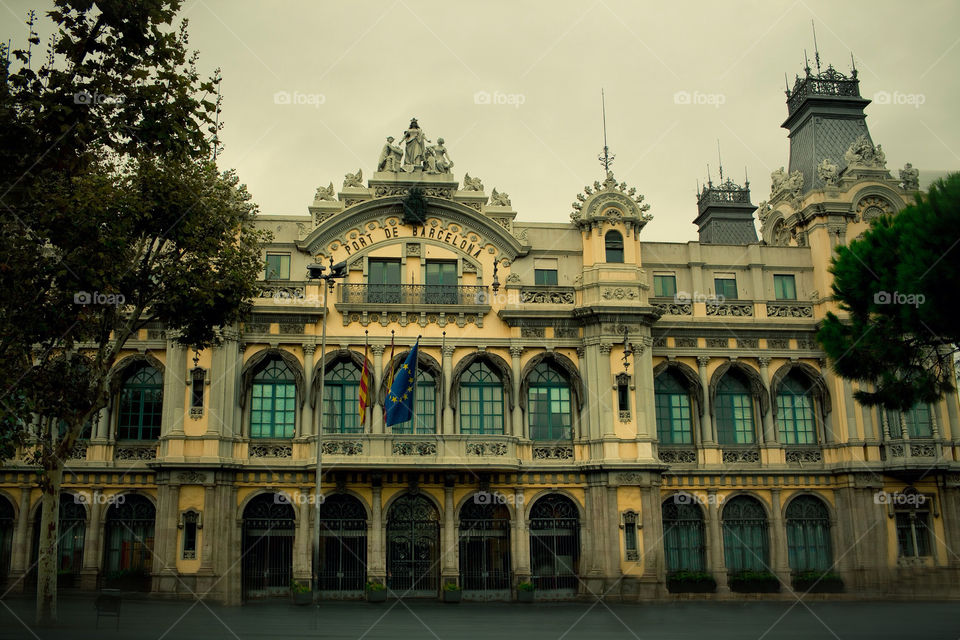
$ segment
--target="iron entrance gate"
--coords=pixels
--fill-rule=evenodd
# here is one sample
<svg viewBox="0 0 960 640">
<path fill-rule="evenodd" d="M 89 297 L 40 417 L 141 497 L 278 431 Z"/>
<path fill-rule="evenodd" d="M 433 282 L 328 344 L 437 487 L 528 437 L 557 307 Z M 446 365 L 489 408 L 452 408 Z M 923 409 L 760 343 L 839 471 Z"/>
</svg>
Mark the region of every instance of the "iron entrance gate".
<svg viewBox="0 0 960 640">
<path fill-rule="evenodd" d="M 60 494 L 60 504 L 58 514 L 58 556 L 57 561 L 58 587 L 79 587 L 86 526 L 86 510 L 82 503 L 78 502 L 75 495 L 64 492 Z M 32 552 L 32 565 L 26 581 L 30 588 L 37 584 L 37 562 L 39 553 L 42 513 L 42 509 L 38 509 L 35 516 Z"/>
<path fill-rule="evenodd" d="M 324 591 L 347 592 L 351 591 L 362 592 L 366 578 L 367 528 L 366 512 L 358 500 L 348 495 L 337 494 L 326 498 L 320 506 L 320 517 L 321 557 L 319 575 L 319 589 Z"/>
<path fill-rule="evenodd" d="M 389 588 L 400 595 L 433 596 L 437 594 L 439 579 L 439 517 L 436 509 L 428 499 L 420 495 L 407 494 L 398 499 L 390 508 L 387 526 L 387 583 Z"/>
<path fill-rule="evenodd" d="M 510 514 L 503 504 L 478 503 L 472 500 L 462 506 L 460 514 L 460 542 L 459 546 L 460 578 L 460 585 L 463 590 L 482 591 L 510 590 Z"/>
<path fill-rule="evenodd" d="M 292 578 L 293 547 L 295 524 L 294 510 L 287 500 L 279 494 L 264 494 L 253 498 L 244 511 L 242 555 L 242 587 L 245 599 L 258 598 L 288 593 Z"/>
<path fill-rule="evenodd" d="M 530 545 L 532 580 L 537 590 L 548 591 L 568 591 L 576 593 L 578 584 L 578 567 L 580 550 L 579 529 L 579 517 L 575 505 L 567 498 L 558 494 L 550 494 L 538 500 L 531 509 L 530 524 Z"/>
</svg>

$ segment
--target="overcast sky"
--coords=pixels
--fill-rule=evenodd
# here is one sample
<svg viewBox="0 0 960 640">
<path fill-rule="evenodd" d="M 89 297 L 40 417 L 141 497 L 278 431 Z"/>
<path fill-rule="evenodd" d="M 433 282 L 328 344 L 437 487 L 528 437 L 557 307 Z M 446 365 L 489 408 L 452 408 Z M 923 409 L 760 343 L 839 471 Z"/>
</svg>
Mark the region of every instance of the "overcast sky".
<svg viewBox="0 0 960 640">
<path fill-rule="evenodd" d="M 399 137 L 413 115 L 429 139 L 444 138 L 459 181 L 466 171 L 510 195 L 519 220 L 566 222 L 578 190 L 604 176 L 596 158 L 602 147 L 600 88 L 606 91 L 607 128 L 615 175 L 645 195 L 655 219 L 643 231 L 646 240 L 683 241 L 695 239 L 695 182 L 705 179 L 708 163 L 716 181 L 718 138 L 725 172 L 741 182 L 747 169 L 755 205 L 769 196 L 769 173 L 788 162 L 784 77 L 802 73 L 804 48 L 813 64 L 812 19 L 815 24 L 822 63 L 848 73 L 852 51 L 860 74 L 862 95 L 875 100 L 866 110 L 873 140 L 883 145 L 892 174 L 908 160 L 922 171 L 960 169 L 960 82 L 960 3 L 954 2 L 617 2 L 610 0 L 567 2 L 483 1 L 290 2 L 186 0 L 182 14 L 190 20 L 191 46 L 201 51 L 201 69 L 223 68 L 225 98 L 222 167 L 235 167 L 265 214 L 306 214 L 317 186 L 331 182 L 339 189 L 345 173 L 362 169 L 365 181 L 372 173 L 386 135 Z M 48 9 L 49 3 L 0 0 L 10 36 L 27 8 Z M 277 91 L 290 95 L 290 104 L 277 104 Z"/>
</svg>

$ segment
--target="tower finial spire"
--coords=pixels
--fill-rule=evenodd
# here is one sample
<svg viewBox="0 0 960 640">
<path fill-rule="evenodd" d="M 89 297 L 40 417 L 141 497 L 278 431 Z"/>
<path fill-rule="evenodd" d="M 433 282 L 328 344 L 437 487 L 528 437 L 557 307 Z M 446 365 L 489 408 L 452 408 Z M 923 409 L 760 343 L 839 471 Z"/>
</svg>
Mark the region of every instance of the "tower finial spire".
<svg viewBox="0 0 960 640">
<path fill-rule="evenodd" d="M 720 146 L 720 142 L 717 138 L 718 156 L 718 160 L 720 179 L 720 183 L 723 184 L 723 177 L 722 160 Z"/>
<path fill-rule="evenodd" d="M 603 135 L 604 141 L 603 152 L 598 157 L 606 173 L 610 173 L 610 167 L 614 161 L 615 155 L 609 152 L 609 148 L 607 142 L 606 122 L 605 113 L 605 97 L 603 87 L 601 90 L 602 113 Z"/>
<path fill-rule="evenodd" d="M 815 52 L 815 62 L 817 67 L 818 75 L 821 73 L 821 69 L 820 60 L 817 42 L 816 38 L 815 23 L 813 19 L 811 19 L 811 25 L 813 33 L 813 37 Z"/>
</svg>

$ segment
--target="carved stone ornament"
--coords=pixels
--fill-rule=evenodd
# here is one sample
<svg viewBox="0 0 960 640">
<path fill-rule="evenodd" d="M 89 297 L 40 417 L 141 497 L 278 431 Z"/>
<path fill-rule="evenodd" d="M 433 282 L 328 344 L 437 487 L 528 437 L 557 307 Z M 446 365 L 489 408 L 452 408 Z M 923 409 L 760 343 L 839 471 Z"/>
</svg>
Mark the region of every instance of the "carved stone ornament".
<svg viewBox="0 0 960 640">
<path fill-rule="evenodd" d="M 362 168 L 355 173 L 346 173 L 342 188 L 364 188 L 362 181 Z"/>
<path fill-rule="evenodd" d="M 115 451 L 115 458 L 118 460 L 130 461 L 147 460 L 154 460 L 157 456 L 157 446 L 154 444 L 143 446 L 138 446 L 134 445 L 117 447 Z"/>
<path fill-rule="evenodd" d="M 790 304 L 772 303 L 766 303 L 767 317 L 778 318 L 813 318 L 813 310 L 812 305 L 799 303 Z"/>
<path fill-rule="evenodd" d="M 885 154 L 882 149 L 881 145 L 874 146 L 865 134 L 862 135 L 850 145 L 844 155 L 844 160 L 848 167 L 885 168 L 886 164 Z"/>
<path fill-rule="evenodd" d="M 804 186 L 804 180 L 802 172 L 796 170 L 787 176 L 782 166 L 771 174 L 771 199 L 783 192 L 795 198 L 799 198 L 801 192 Z"/>
<path fill-rule="evenodd" d="M 827 158 L 823 158 L 817 167 L 817 177 L 827 186 L 836 186 L 839 176 L 839 166 Z"/>
<path fill-rule="evenodd" d="M 695 450 L 691 448 L 659 448 L 658 453 L 659 461 L 669 464 L 693 464 L 697 462 L 697 455 Z"/>
<path fill-rule="evenodd" d="M 692 303 L 652 303 L 654 308 L 661 312 L 662 315 L 692 315 Z"/>
<path fill-rule="evenodd" d="M 249 458 L 292 458 L 292 446 L 288 445 L 274 444 L 251 444 L 249 447 Z"/>
<path fill-rule="evenodd" d="M 504 456 L 507 452 L 507 446 L 505 443 L 493 442 L 471 442 L 466 444 L 466 454 L 478 456 Z"/>
<path fill-rule="evenodd" d="M 521 289 L 520 298 L 521 303 L 530 304 L 574 304 L 575 300 L 574 291 L 526 289 Z"/>
<path fill-rule="evenodd" d="M 759 450 L 751 448 L 737 448 L 735 449 L 723 449 L 722 454 L 722 459 L 723 463 L 741 464 L 746 463 L 759 463 L 760 459 Z"/>
<path fill-rule="evenodd" d="M 823 461 L 823 456 L 820 448 L 791 448 L 785 449 L 785 461 L 789 464 L 819 463 Z"/>
<path fill-rule="evenodd" d="M 393 455 L 402 455 L 407 456 L 411 455 L 422 456 L 432 456 L 437 455 L 437 446 L 435 442 L 417 442 L 402 441 L 393 443 L 392 450 Z"/>
<path fill-rule="evenodd" d="M 206 482 L 206 474 L 198 471 L 182 471 L 177 476 L 177 480 L 182 483 L 187 484 L 201 484 Z"/>
<path fill-rule="evenodd" d="M 336 198 L 334 189 L 332 181 L 327 188 L 322 186 L 318 187 L 315 196 L 315 201 L 334 201 Z"/>
<path fill-rule="evenodd" d="M 504 192 L 498 192 L 496 188 L 494 188 L 491 194 L 489 204 L 492 206 L 499 206 L 510 207 L 512 204 L 508 194 Z"/>
<path fill-rule="evenodd" d="M 766 220 L 772 212 L 772 208 L 768 201 L 762 201 L 758 206 L 757 215 L 761 225 L 764 224 Z"/>
<path fill-rule="evenodd" d="M 899 170 L 900 186 L 906 191 L 915 191 L 919 190 L 919 171 L 913 167 L 909 162 L 905 164 L 904 168 Z"/>
<path fill-rule="evenodd" d="M 350 456 L 363 454 L 363 443 L 360 441 L 323 441 L 322 452 L 325 455 L 341 455 Z"/>
<path fill-rule="evenodd" d="M 616 300 L 635 300 L 639 298 L 639 294 L 635 289 L 629 288 L 615 287 L 617 288 L 607 288 L 603 290 L 602 297 L 607 300 L 615 299 Z"/>
<path fill-rule="evenodd" d="M 568 446 L 535 446 L 533 449 L 533 460 L 545 460 L 554 459 L 569 460 L 574 458 L 573 448 Z"/>
<path fill-rule="evenodd" d="M 589 186 L 584 187 L 583 193 L 576 195 L 576 200 L 572 204 L 571 220 L 584 225 L 593 221 L 616 220 L 630 220 L 639 229 L 653 218 L 647 212 L 651 206 L 644 202 L 644 195 L 637 193 L 636 187 L 628 187 L 625 182 L 617 182 L 612 171 L 608 171 L 604 182 L 595 181 L 593 187 Z"/>
<path fill-rule="evenodd" d="M 463 180 L 462 191 L 468 191 L 481 192 L 485 189 L 480 178 L 472 177 L 467 172 L 464 176 Z"/>
<path fill-rule="evenodd" d="M 860 200 L 857 205 L 855 218 L 855 222 L 868 222 L 882 215 L 893 213 L 894 210 L 892 204 L 884 198 L 873 195 L 868 195 Z"/>
</svg>

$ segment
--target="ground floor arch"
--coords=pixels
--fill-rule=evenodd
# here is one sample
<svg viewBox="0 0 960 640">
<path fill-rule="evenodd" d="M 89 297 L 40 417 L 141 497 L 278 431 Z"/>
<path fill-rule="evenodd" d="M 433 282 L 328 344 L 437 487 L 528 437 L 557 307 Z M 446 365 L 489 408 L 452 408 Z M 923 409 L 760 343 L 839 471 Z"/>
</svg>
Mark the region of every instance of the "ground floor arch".
<svg viewBox="0 0 960 640">
<path fill-rule="evenodd" d="M 149 591 L 151 585 L 156 509 L 153 503 L 144 496 L 133 494 L 123 494 L 115 497 L 107 510 L 105 518 L 104 541 L 103 584 L 109 588 Z"/>
<path fill-rule="evenodd" d="M 387 585 L 397 596 L 435 596 L 439 587 L 439 538 L 440 524 L 438 510 L 430 500 L 421 494 L 405 494 L 396 500 L 390 507 L 387 520 Z"/>
<path fill-rule="evenodd" d="M 580 524 L 579 513 L 576 506 L 570 498 L 556 493 L 552 493 L 539 498 L 532 506 L 530 512 L 530 542 L 531 576 L 537 592 L 551 592 L 558 595 L 576 593 L 578 589 L 579 578 L 580 542 Z"/>
<path fill-rule="evenodd" d="M 86 521 L 87 513 L 85 507 L 73 494 L 61 493 L 60 497 L 56 567 L 59 587 L 71 588 L 79 586 L 86 535 Z M 36 585 L 39 553 L 42 512 L 42 508 L 37 508 L 34 519 L 30 571 L 27 579 L 30 585 Z"/>
<path fill-rule="evenodd" d="M 459 540 L 459 556 L 460 586 L 465 591 L 487 592 L 492 595 L 498 592 L 509 592 L 511 580 L 510 513 L 506 506 L 488 501 L 478 502 L 476 498 L 484 496 L 489 498 L 490 494 L 476 494 L 473 499 L 469 499 L 460 509 Z"/>
<path fill-rule="evenodd" d="M 335 494 L 325 498 L 320 507 L 320 551 L 319 590 L 338 593 L 363 592 L 367 574 L 367 514 L 362 503 L 356 498 L 347 494 Z"/>
<path fill-rule="evenodd" d="M 244 600 L 288 594 L 293 574 L 293 554 L 295 527 L 295 515 L 293 507 L 283 494 L 265 493 L 256 496 L 247 504 L 243 511 L 241 588 Z"/>
</svg>

